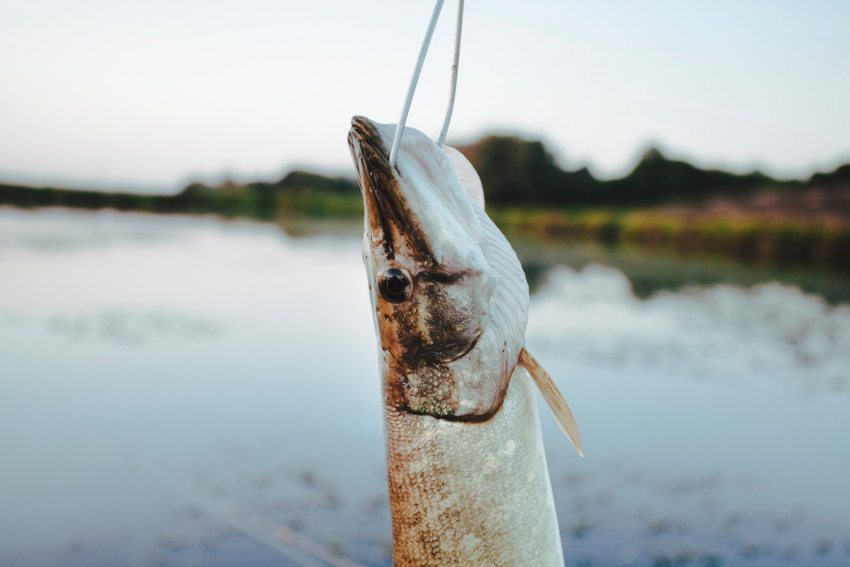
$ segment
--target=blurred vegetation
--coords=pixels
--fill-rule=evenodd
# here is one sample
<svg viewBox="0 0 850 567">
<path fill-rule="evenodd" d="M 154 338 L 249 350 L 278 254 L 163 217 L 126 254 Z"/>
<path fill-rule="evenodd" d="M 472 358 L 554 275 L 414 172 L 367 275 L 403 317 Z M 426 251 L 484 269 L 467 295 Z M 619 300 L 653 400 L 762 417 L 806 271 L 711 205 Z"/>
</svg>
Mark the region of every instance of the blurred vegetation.
<svg viewBox="0 0 850 567">
<path fill-rule="evenodd" d="M 243 217 L 275 221 L 280 215 L 303 215 L 317 217 L 362 215 L 362 202 L 356 181 L 341 177 L 332 178 L 308 172 L 292 171 L 276 183 L 260 182 L 241 184 L 227 181 L 215 187 L 193 182 L 176 195 L 150 195 L 116 192 L 83 191 L 45 187 L 37 188 L 0 184 L 0 204 L 12 205 L 20 208 L 57 207 L 77 208 L 94 210 L 107 208 L 123 211 L 137 211 L 157 213 L 212 214 L 228 217 Z"/>
<path fill-rule="evenodd" d="M 749 264 L 809 266 L 850 272 L 850 223 L 773 216 L 749 212 L 720 215 L 692 210 L 670 210 L 662 208 L 630 210 L 624 209 L 539 209 L 514 207 L 493 209 L 489 214 L 507 235 L 533 236 L 539 240 L 563 240 L 594 241 L 609 245 L 633 245 L 641 248 L 672 251 L 681 256 L 727 256 Z"/>
<path fill-rule="evenodd" d="M 598 180 L 585 168 L 570 172 L 561 168 L 542 142 L 502 136 L 487 136 L 476 143 L 457 148 L 468 157 L 482 178 L 489 213 L 506 232 L 549 240 L 576 239 L 672 250 L 679 254 L 727 255 L 748 262 L 813 266 L 850 271 L 850 164 L 829 173 L 817 173 L 807 180 L 777 180 L 757 171 L 745 174 L 702 169 L 683 161 L 671 160 L 655 148 L 647 151 L 628 175 L 614 180 Z M 278 181 L 238 184 L 228 180 L 216 187 L 194 182 L 175 195 L 151 195 L 0 185 L 0 203 L 24 208 L 60 207 L 165 213 L 210 214 L 289 223 L 292 218 L 354 218 L 362 215 L 362 202 L 356 181 L 343 177 L 331 177 L 295 170 Z"/>
<path fill-rule="evenodd" d="M 517 137 L 489 136 L 474 144 L 457 148 L 469 159 L 481 176 L 488 204 L 504 205 L 621 206 L 636 207 L 678 202 L 692 202 L 719 196 L 739 197 L 760 190 L 798 190 L 809 185 L 801 181 L 779 181 L 757 171 L 742 175 L 716 170 L 704 170 L 683 161 L 667 159 L 657 148 L 646 151 L 634 169 L 623 178 L 606 181 L 596 180 L 585 167 L 575 171 L 562 170 L 541 142 L 524 140 Z M 845 166 L 846 172 L 841 169 L 834 173 L 817 175 L 812 180 L 827 186 L 837 175 L 842 178 L 844 187 L 850 186 L 850 166 Z"/>
</svg>

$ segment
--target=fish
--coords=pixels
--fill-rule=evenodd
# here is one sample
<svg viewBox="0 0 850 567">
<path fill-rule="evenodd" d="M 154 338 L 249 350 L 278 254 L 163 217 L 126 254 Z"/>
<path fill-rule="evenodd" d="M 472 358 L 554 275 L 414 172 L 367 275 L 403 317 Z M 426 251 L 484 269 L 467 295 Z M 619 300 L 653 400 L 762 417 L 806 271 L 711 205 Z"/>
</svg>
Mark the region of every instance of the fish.
<svg viewBox="0 0 850 567">
<path fill-rule="evenodd" d="M 354 116 L 347 138 L 364 202 L 363 255 L 376 335 L 381 382 L 393 542 L 393 562 L 396 567 L 500 566 L 505 567 L 560 567 L 564 565 L 559 528 L 542 439 L 534 389 L 535 383 L 558 423 L 583 456 L 583 448 L 573 414 L 550 377 L 524 347 L 529 310 L 529 289 L 523 269 L 511 245 L 485 212 L 483 185 L 473 166 L 456 148 L 438 146 L 421 131 L 406 127 L 392 167 L 389 157 L 397 126 Z"/>
</svg>

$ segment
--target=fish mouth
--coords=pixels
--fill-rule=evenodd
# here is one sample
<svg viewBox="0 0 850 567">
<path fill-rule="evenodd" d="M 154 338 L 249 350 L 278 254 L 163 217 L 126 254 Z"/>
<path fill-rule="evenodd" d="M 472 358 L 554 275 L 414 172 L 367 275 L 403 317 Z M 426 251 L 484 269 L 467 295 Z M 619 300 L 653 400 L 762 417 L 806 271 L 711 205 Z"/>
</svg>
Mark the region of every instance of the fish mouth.
<svg viewBox="0 0 850 567">
<path fill-rule="evenodd" d="M 348 138 L 352 155 L 359 174 L 362 166 L 369 165 L 368 169 L 376 173 L 382 173 L 384 177 L 389 178 L 396 177 L 389 164 L 389 152 L 380 133 L 372 121 L 362 116 L 356 116 L 352 118 Z"/>
<path fill-rule="evenodd" d="M 348 141 L 364 201 L 367 228 L 371 233 L 373 242 L 381 241 L 388 259 L 394 259 L 397 247 L 401 244 L 398 240 L 403 237 L 425 260 L 434 258 L 422 221 L 412 209 L 404 187 L 404 182 L 394 167 L 389 164 L 389 151 L 380 132 L 372 121 L 362 116 L 354 116 L 348 136 Z"/>
</svg>

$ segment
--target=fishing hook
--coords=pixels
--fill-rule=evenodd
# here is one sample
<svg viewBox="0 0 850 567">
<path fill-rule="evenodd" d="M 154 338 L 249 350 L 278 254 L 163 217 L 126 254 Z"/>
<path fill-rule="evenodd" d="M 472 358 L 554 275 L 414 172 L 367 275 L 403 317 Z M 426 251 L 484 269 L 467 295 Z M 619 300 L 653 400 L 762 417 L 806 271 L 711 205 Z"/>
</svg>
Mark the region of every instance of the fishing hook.
<svg viewBox="0 0 850 567">
<path fill-rule="evenodd" d="M 437 23 L 445 0 L 437 0 L 414 70 L 394 137 L 389 159 L 390 167 L 394 168 L 398 152 L 415 91 L 430 44 Z M 461 41 L 464 0 L 459 0 L 450 92 L 449 102 L 444 121 L 437 143 L 438 147 L 442 147 L 451 121 L 456 94 Z"/>
<path fill-rule="evenodd" d="M 438 147 L 442 148 L 448 131 L 452 116 L 456 96 L 460 53 L 463 20 L 464 0 L 459 0 L 458 7 L 456 30 L 452 71 L 449 102 L 440 135 L 436 143 Z"/>
</svg>

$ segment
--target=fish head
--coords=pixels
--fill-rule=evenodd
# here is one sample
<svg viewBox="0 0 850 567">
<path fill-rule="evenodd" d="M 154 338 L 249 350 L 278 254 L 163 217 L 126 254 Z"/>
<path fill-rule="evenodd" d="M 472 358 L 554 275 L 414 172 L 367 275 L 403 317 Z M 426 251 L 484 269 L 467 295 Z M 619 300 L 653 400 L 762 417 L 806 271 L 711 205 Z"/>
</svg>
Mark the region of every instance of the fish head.
<svg viewBox="0 0 850 567">
<path fill-rule="evenodd" d="M 355 116 L 349 134 L 349 143 L 364 200 L 365 212 L 363 253 L 385 378 L 385 388 L 391 403 L 406 411 L 450 419 L 485 419 L 498 411 L 524 341 L 529 291 L 521 266 L 506 240 L 463 186 L 456 169 L 459 152 L 451 158 L 420 131 L 406 127 L 395 167 L 390 166 L 388 156 L 396 127 Z"/>
</svg>

